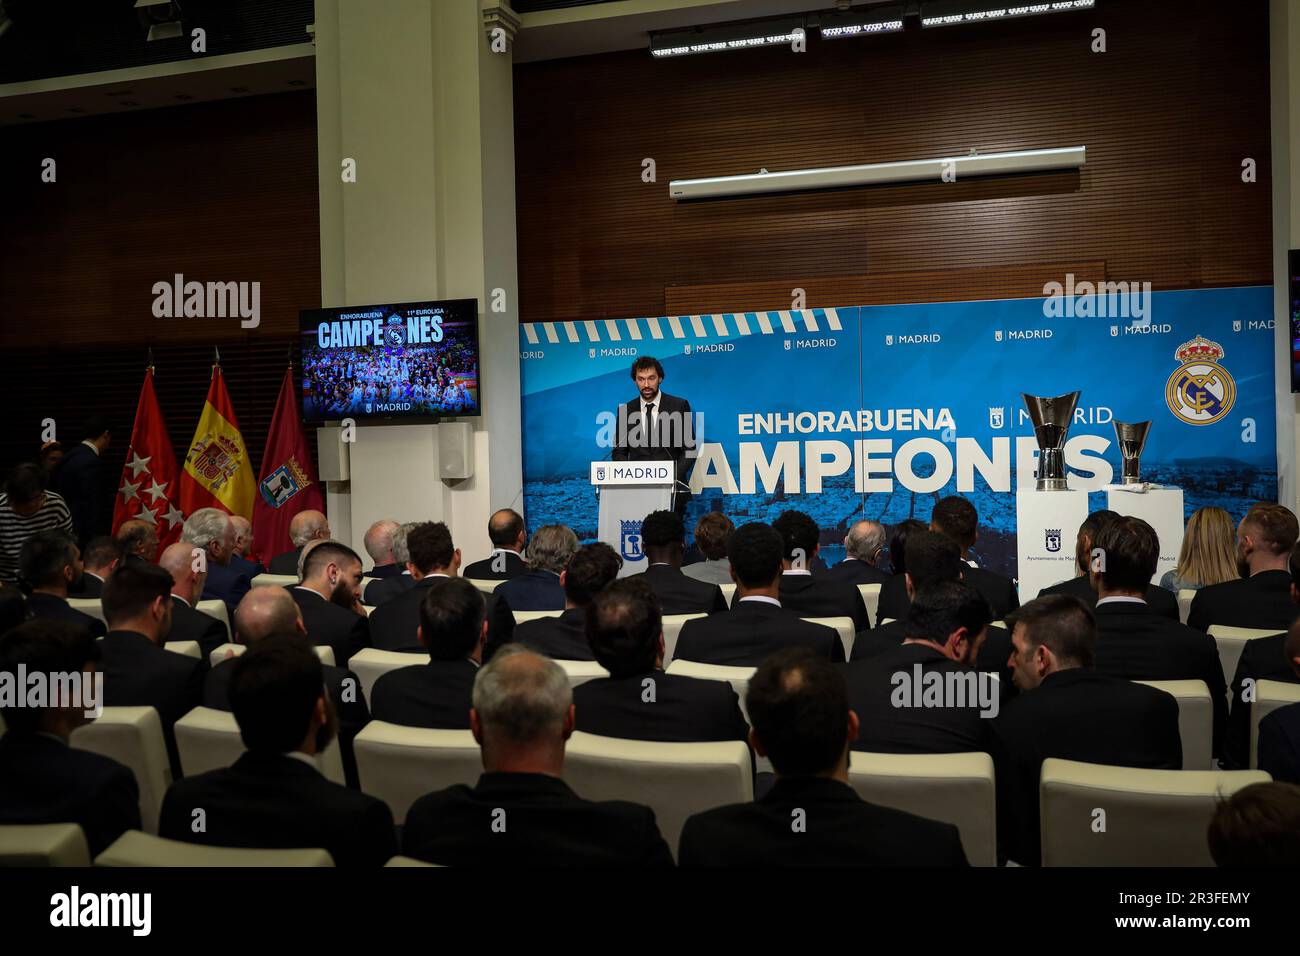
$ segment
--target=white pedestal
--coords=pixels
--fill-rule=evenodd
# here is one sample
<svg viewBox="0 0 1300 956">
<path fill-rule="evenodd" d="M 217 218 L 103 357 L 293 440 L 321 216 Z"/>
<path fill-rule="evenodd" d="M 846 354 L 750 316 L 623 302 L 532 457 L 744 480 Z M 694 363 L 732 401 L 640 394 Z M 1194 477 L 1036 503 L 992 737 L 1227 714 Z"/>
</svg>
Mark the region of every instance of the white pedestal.
<svg viewBox="0 0 1300 956">
<path fill-rule="evenodd" d="M 1128 486 L 1112 485 L 1106 487 L 1108 508 L 1122 515 L 1140 518 L 1152 526 L 1159 538 L 1160 556 L 1152 584 L 1158 584 L 1162 575 L 1176 567 L 1184 535 L 1184 494 L 1182 489 L 1165 486 L 1157 487 L 1145 486 L 1148 490 L 1142 491 L 1143 485 Z"/>
<path fill-rule="evenodd" d="M 598 539 L 612 547 L 624 560 L 618 576 L 623 577 L 646 570 L 648 563 L 644 555 L 641 540 L 641 523 L 650 512 L 671 509 L 673 500 L 671 463 L 655 462 L 621 462 L 593 461 L 590 466 L 590 483 L 599 490 Z"/>
<path fill-rule="evenodd" d="M 1075 543 L 1078 529 L 1088 514 L 1088 493 L 1082 490 L 1040 491 L 1031 488 L 1017 490 L 1017 536 L 1019 593 L 1022 604 L 1034 599 L 1042 589 L 1071 578 L 1076 574 Z"/>
</svg>

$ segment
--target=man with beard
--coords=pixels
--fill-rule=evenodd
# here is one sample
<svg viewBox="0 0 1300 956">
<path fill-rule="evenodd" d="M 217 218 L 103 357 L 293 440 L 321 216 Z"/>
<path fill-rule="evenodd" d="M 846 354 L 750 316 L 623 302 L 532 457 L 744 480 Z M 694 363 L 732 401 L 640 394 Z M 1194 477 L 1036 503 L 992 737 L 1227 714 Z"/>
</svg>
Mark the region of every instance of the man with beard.
<svg viewBox="0 0 1300 956">
<path fill-rule="evenodd" d="M 672 461 L 676 481 L 684 482 L 688 479 L 687 458 L 695 456 L 696 443 L 690 405 L 687 400 L 662 392 L 660 385 L 665 377 L 662 364 L 655 357 L 641 356 L 632 365 L 630 373 L 639 394 L 619 408 L 618 427 L 611 458 L 616 461 Z M 683 515 L 692 493 L 678 485 L 674 509 L 679 516 Z"/>
<path fill-rule="evenodd" d="M 316 543 L 303 557 L 302 582 L 289 592 L 301 609 L 308 636 L 315 645 L 326 645 L 333 648 L 336 666 L 345 667 L 353 654 L 370 644 L 368 621 L 360 605 L 361 560 L 355 551 L 336 541 L 329 540 Z"/>
<path fill-rule="evenodd" d="M 62 620 L 82 627 L 96 637 L 102 637 L 107 632 L 103 622 L 71 607 L 68 602 L 69 591 L 77 587 L 83 574 L 83 567 L 80 552 L 71 534 L 61 530 L 52 530 L 39 533 L 31 537 L 23 544 L 19 558 L 19 572 L 23 581 L 31 590 L 27 600 L 28 609 L 33 617 Z"/>
<path fill-rule="evenodd" d="M 1296 610 L 1291 601 L 1291 577 L 1289 571 L 1289 558 L 1300 534 L 1296 516 L 1283 505 L 1271 503 L 1259 503 L 1252 507 L 1240 523 L 1237 536 L 1237 558 L 1241 579 L 1204 587 L 1197 592 L 1190 608 L 1187 625 L 1204 632 L 1213 624 L 1285 631 L 1295 618 Z"/>
</svg>

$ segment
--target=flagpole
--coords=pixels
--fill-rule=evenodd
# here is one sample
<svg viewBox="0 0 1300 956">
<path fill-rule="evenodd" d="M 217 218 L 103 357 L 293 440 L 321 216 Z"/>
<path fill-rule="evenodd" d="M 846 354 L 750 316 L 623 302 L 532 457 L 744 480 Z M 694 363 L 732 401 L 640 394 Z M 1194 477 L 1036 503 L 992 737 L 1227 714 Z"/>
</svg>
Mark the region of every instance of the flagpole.
<svg viewBox="0 0 1300 956">
<path fill-rule="evenodd" d="M 212 370 L 212 377 L 214 377 L 220 367 L 220 361 L 219 348 L 214 345 L 214 360 Z"/>
</svg>

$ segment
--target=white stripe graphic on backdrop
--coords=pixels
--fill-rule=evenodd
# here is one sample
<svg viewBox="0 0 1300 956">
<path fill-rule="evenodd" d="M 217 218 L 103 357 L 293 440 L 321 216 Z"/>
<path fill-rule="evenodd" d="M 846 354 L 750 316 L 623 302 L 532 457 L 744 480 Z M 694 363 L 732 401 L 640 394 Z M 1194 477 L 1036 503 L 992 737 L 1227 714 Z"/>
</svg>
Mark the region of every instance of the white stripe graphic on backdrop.
<svg viewBox="0 0 1300 956">
<path fill-rule="evenodd" d="M 782 325 L 783 330 L 787 333 L 793 334 L 797 331 L 789 310 L 782 310 L 777 313 Z"/>
<path fill-rule="evenodd" d="M 703 322 L 703 317 L 698 315 L 689 316 L 695 336 L 701 338 L 706 337 L 706 333 Z"/>
<path fill-rule="evenodd" d="M 658 317 L 650 317 L 646 320 L 649 324 L 652 338 L 658 340 L 664 337 L 660 326 Z"/>
<path fill-rule="evenodd" d="M 766 312 L 760 312 L 755 314 L 762 333 L 768 335 L 773 334 L 773 329 L 769 314 Z"/>
<path fill-rule="evenodd" d="M 836 309 L 832 308 L 824 310 L 825 315 L 827 318 L 829 329 L 833 331 L 842 331 L 842 325 L 838 316 Z"/>
<path fill-rule="evenodd" d="M 790 334 L 800 333 L 800 323 L 811 333 L 821 332 L 823 323 L 827 331 L 842 332 L 843 328 L 837 309 L 832 308 L 820 310 L 775 310 L 740 313 L 723 313 L 677 316 L 592 320 L 565 322 L 521 323 L 528 345 L 540 345 L 539 324 L 549 343 L 556 344 L 560 342 L 557 326 L 561 328 L 568 343 L 575 344 L 583 341 L 579 331 L 585 331 L 586 339 L 592 343 L 623 341 L 625 335 L 633 341 L 643 341 L 646 337 L 642 322 L 648 327 L 650 339 L 661 340 L 666 336 L 661 323 L 666 320 L 673 338 L 702 338 L 712 335 L 721 337 L 776 334 L 778 330 L 773 320 L 779 321 L 781 331 Z"/>
<path fill-rule="evenodd" d="M 736 323 L 739 334 L 747 336 L 752 334 L 746 313 L 737 313 L 732 315 Z"/>
<path fill-rule="evenodd" d="M 562 323 L 567 338 L 570 343 L 577 343 L 580 341 L 575 323 L 571 322 Z"/>
<path fill-rule="evenodd" d="M 723 315 L 715 314 L 711 316 L 717 335 L 724 337 L 728 336 L 729 334 Z"/>
<path fill-rule="evenodd" d="M 553 322 L 544 322 L 543 326 L 548 342 L 552 344 L 558 344 L 559 340 L 558 335 Z"/>
<path fill-rule="evenodd" d="M 638 341 L 643 338 L 639 325 L 638 320 L 634 319 L 626 319 L 625 322 L 631 339 Z"/>
<path fill-rule="evenodd" d="M 587 333 L 589 341 L 593 342 L 597 342 L 601 341 L 596 323 L 590 320 L 588 320 L 583 323 Z"/>
<path fill-rule="evenodd" d="M 799 312 L 805 322 L 808 332 L 813 333 L 820 331 L 816 318 L 815 312 L 811 310 Z"/>
<path fill-rule="evenodd" d="M 674 337 L 677 338 L 685 338 L 685 333 L 678 317 L 674 316 L 668 316 L 667 318 Z"/>
<path fill-rule="evenodd" d="M 534 323 L 524 323 L 523 328 L 528 344 L 533 345 L 539 344 L 539 340 Z"/>
<path fill-rule="evenodd" d="M 621 341 L 621 336 L 616 323 L 615 320 L 607 319 L 605 322 L 605 327 L 611 341 Z"/>
</svg>

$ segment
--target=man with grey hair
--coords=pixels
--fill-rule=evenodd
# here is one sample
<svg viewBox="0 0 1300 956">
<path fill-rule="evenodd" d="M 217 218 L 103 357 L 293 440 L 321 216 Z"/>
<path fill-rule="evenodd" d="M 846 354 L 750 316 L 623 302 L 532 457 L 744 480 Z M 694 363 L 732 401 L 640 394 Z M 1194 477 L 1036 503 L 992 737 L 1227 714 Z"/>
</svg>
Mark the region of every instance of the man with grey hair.
<svg viewBox="0 0 1300 956">
<path fill-rule="evenodd" d="M 366 532 L 363 540 L 364 548 L 372 559 L 373 567 L 365 575 L 371 578 L 385 578 L 400 574 L 404 568 L 397 562 L 394 550 L 394 537 L 400 526 L 397 522 L 390 519 L 382 519 L 373 523 Z"/>
<path fill-rule="evenodd" d="M 882 584 L 892 576 L 876 566 L 886 544 L 886 530 L 878 521 L 860 520 L 851 526 L 844 540 L 847 558 L 820 574 L 821 578 L 855 584 Z"/>
<path fill-rule="evenodd" d="M 498 586 L 495 592 L 512 611 L 561 610 L 565 609 L 565 594 L 559 578 L 578 548 L 577 536 L 569 527 L 561 524 L 554 524 L 538 528 L 527 545 L 527 556 L 530 569 L 525 573 Z"/>
<path fill-rule="evenodd" d="M 230 515 L 218 508 L 204 508 L 196 511 L 187 518 L 182 529 L 181 541 L 203 550 L 207 576 L 202 594 L 203 599 L 218 599 L 225 602 L 231 618 L 240 600 L 251 587 L 251 575 L 239 568 L 231 565 L 231 556 L 234 552 L 236 532 Z"/>
<path fill-rule="evenodd" d="M 274 556 L 268 566 L 268 572 L 275 574 L 294 574 L 298 565 L 301 548 L 310 541 L 330 539 L 332 534 L 327 517 L 321 511 L 311 510 L 304 510 L 293 517 L 290 522 L 289 534 L 294 550 Z"/>
<path fill-rule="evenodd" d="M 403 829 L 403 853 L 445 866 L 672 866 L 672 856 L 648 807 L 622 801 L 595 802 L 582 799 L 561 779 L 566 742 L 575 726 L 572 694 L 566 674 L 553 660 L 513 644 L 504 646 L 476 675 L 470 712 L 471 731 L 480 746 L 484 771 L 475 787 L 460 785 L 425 795 L 410 806 Z"/>
<path fill-rule="evenodd" d="M 401 570 L 379 580 L 370 582 L 366 587 L 363 597 L 364 602 L 367 606 L 378 607 L 409 590 L 415 585 L 416 581 L 412 574 L 408 537 L 411 531 L 424 522 L 408 522 L 396 527 L 392 533 L 392 550 L 395 566 Z"/>
<path fill-rule="evenodd" d="M 245 573 L 252 577 L 265 572 L 265 568 L 260 561 L 250 556 L 254 542 L 254 534 L 251 522 L 245 517 L 241 515 L 231 515 L 231 521 L 234 526 L 235 536 L 234 548 L 231 558 L 231 564 Z"/>
</svg>

